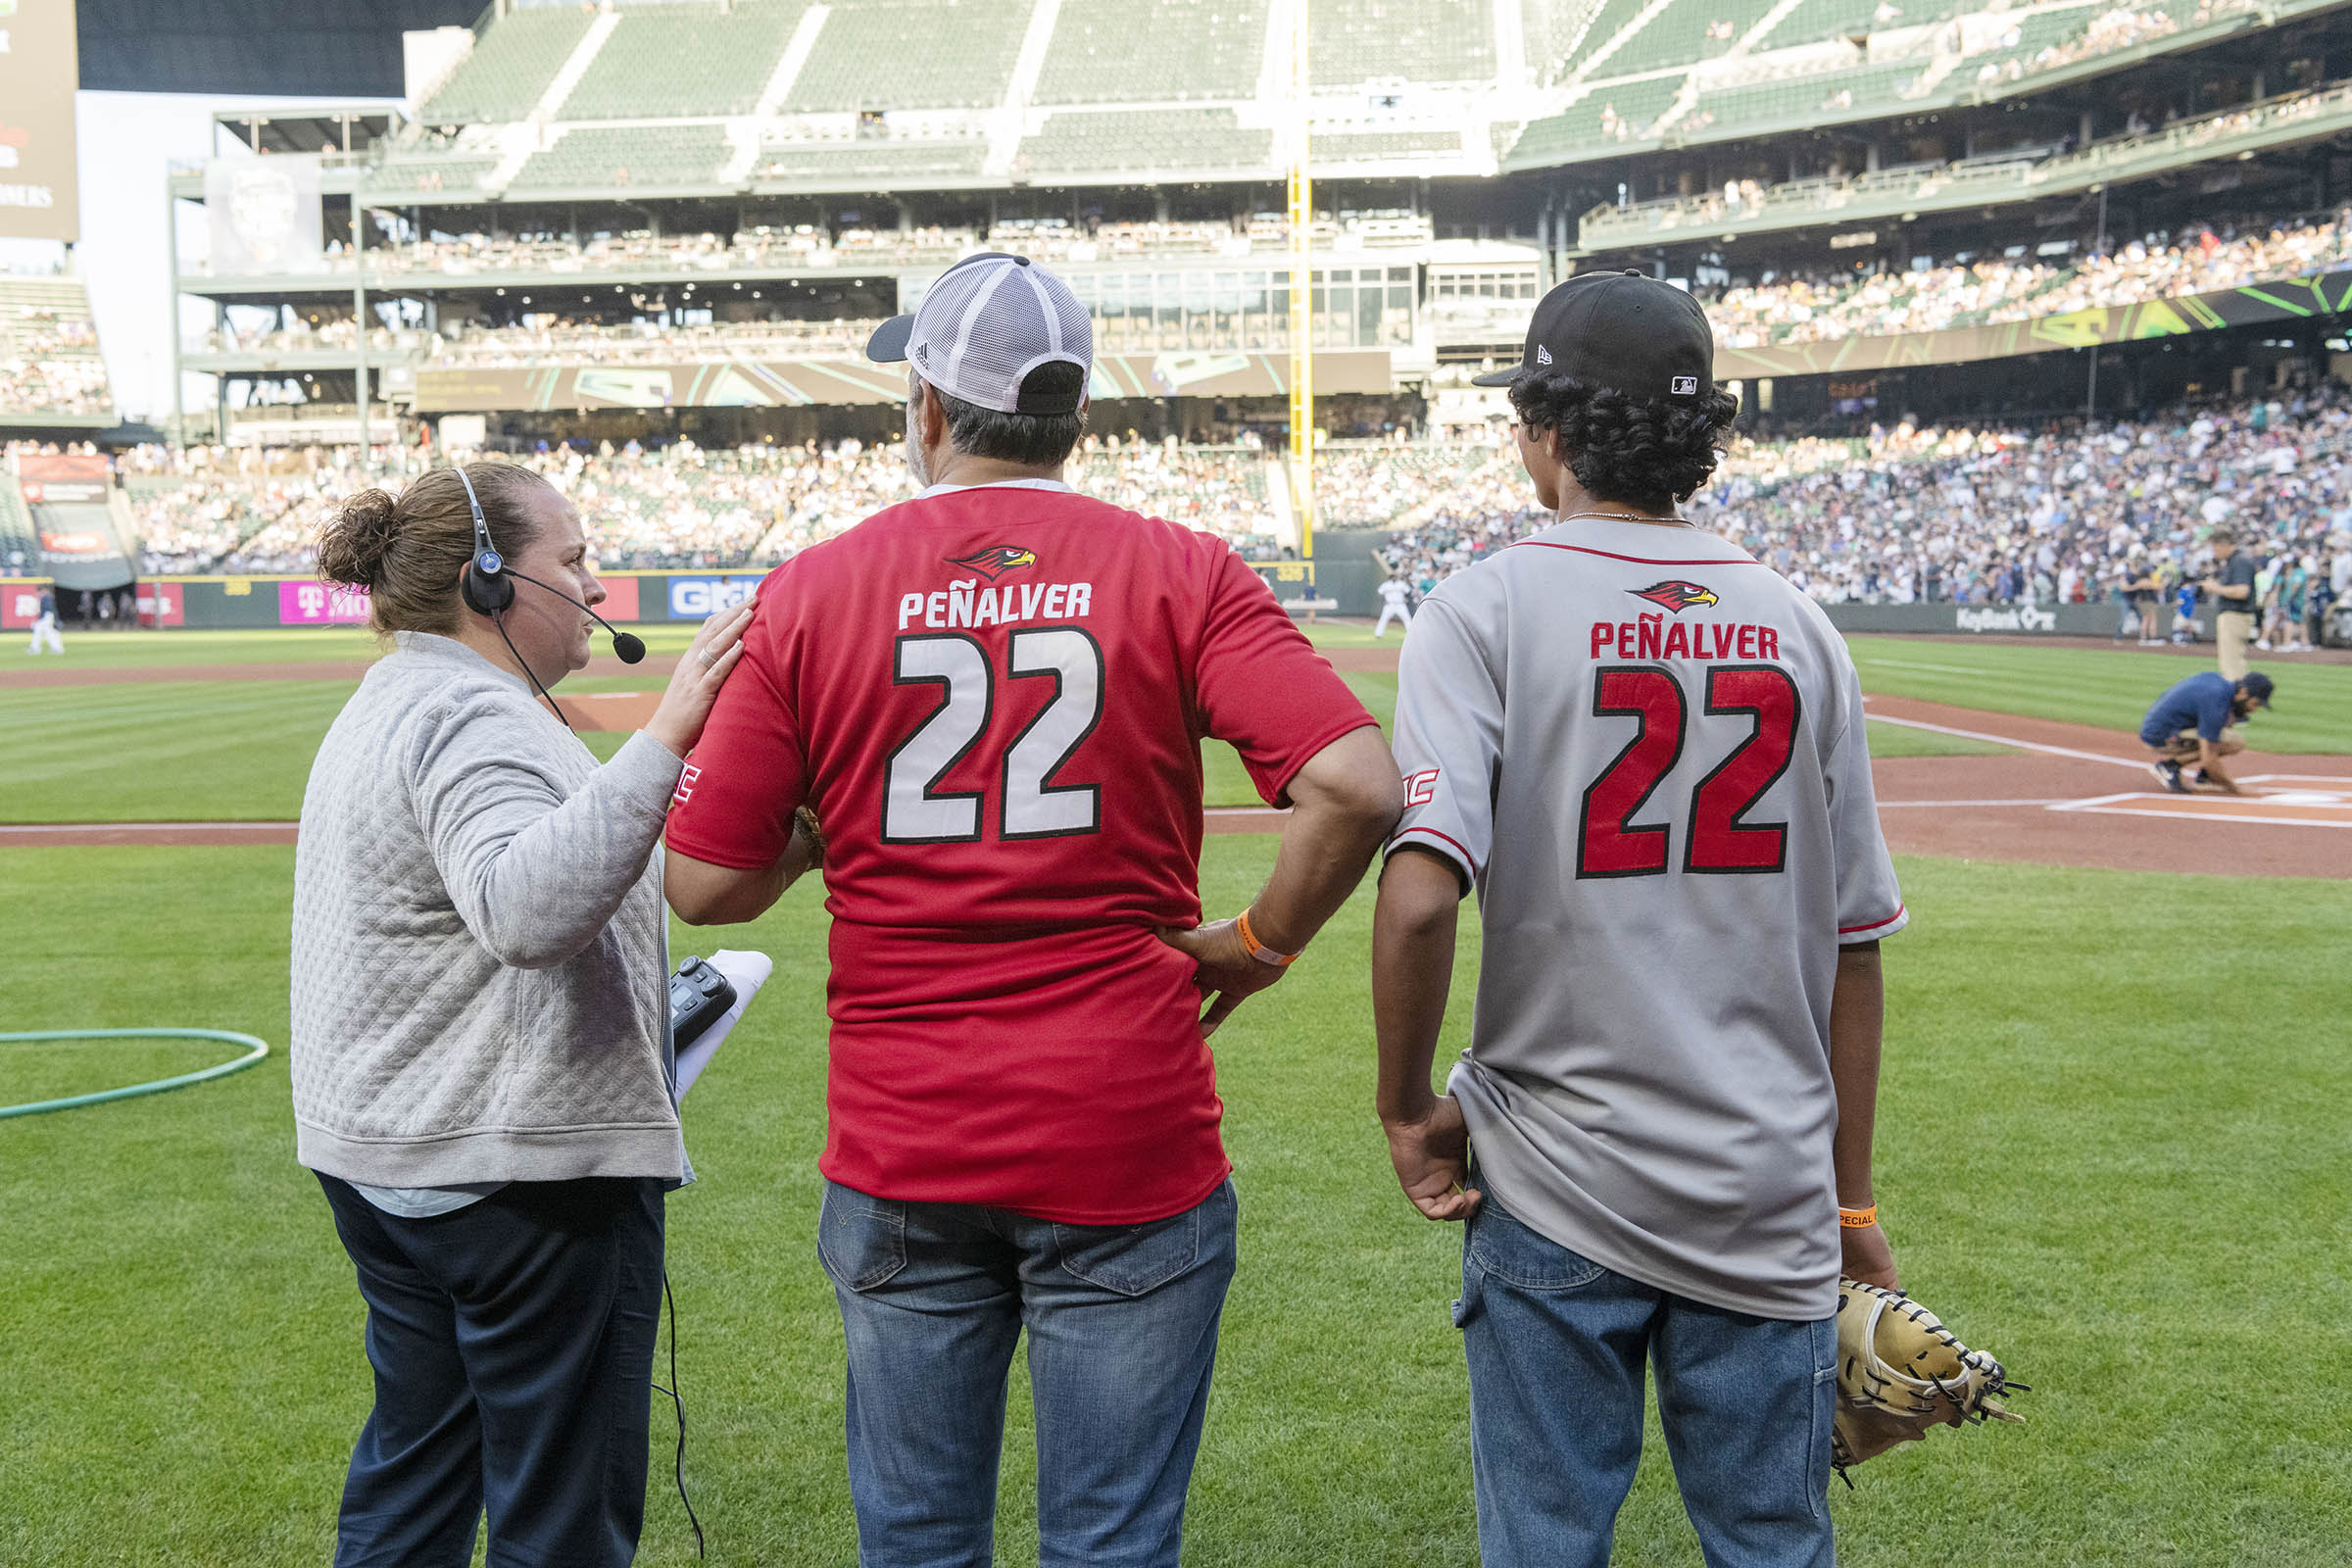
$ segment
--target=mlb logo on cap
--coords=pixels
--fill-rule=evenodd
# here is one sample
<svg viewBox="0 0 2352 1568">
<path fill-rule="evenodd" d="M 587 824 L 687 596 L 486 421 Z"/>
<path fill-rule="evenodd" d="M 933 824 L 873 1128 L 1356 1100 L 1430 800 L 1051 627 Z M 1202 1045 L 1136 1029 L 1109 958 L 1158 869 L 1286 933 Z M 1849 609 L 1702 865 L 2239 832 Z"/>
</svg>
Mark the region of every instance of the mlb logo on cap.
<svg viewBox="0 0 2352 1568">
<path fill-rule="evenodd" d="M 1695 395 L 1698 389 L 1697 377 L 1684 375 L 1672 377 L 1670 395 L 1679 396 Z"/>
</svg>

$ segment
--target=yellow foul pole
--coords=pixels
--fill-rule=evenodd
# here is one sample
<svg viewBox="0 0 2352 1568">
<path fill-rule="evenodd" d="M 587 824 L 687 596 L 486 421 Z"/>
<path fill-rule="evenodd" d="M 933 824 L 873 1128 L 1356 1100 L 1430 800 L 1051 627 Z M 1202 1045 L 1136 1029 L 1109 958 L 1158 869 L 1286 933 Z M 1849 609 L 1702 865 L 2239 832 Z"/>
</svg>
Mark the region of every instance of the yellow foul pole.
<svg viewBox="0 0 2352 1568">
<path fill-rule="evenodd" d="M 1308 66 L 1309 0 L 1292 0 L 1291 92 L 1291 162 L 1288 178 L 1290 258 L 1290 321 L 1289 420 L 1291 479 L 1301 560 L 1312 560 L 1315 514 L 1310 230 L 1312 218 L 1312 192 L 1308 162 L 1308 107 L 1311 88 Z"/>
</svg>

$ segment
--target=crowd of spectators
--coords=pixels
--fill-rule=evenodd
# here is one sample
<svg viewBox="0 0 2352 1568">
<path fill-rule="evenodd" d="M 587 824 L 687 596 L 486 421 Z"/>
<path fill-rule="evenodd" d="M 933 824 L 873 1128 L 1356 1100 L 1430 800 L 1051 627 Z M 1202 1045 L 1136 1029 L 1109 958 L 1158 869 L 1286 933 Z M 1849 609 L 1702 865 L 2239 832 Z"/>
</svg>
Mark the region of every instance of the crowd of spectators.
<svg viewBox="0 0 2352 1568">
<path fill-rule="evenodd" d="M 512 458 L 544 475 L 579 509 L 599 564 L 609 569 L 763 568 L 915 493 L 900 446 L 848 441 L 709 449 L 684 440 L 663 447 L 561 445 Z M 288 573 L 309 570 L 318 527 L 343 498 L 369 484 L 399 484 L 409 472 L 362 469 L 356 448 L 144 448 L 125 454 L 121 465 L 148 573 Z M 1253 546 L 1269 535 L 1275 519 L 1266 498 L 1263 454 L 1240 448 L 1190 447 L 1113 435 L 1088 438 L 1072 463 L 1071 481 L 1101 498 Z M 405 460 L 413 472 L 424 460 L 413 453 Z"/>
<path fill-rule="evenodd" d="M 1822 603 L 2115 604 L 2118 635 L 2172 636 L 2171 594 L 2208 569 L 2212 530 L 2228 526 L 2264 565 L 2265 646 L 2296 647 L 2313 638 L 2329 606 L 2352 593 L 2352 399 L 2331 388 L 2130 420 L 2029 428 L 1921 426 L 1907 420 L 1856 440 L 1735 445 L 1712 483 L 1684 510 L 1693 523 L 1738 541 Z M 1469 487 L 1502 504 L 1448 506 L 1381 547 L 1381 562 L 1426 592 L 1446 576 L 1552 522 L 1535 506 L 1510 448 L 1493 447 L 1478 462 Z"/>
<path fill-rule="evenodd" d="M 1916 332 L 2021 319 L 2096 307 L 2114 307 L 2313 273 L 2352 264 L 2352 208 L 2321 222 L 2195 228 L 2177 234 L 2151 233 L 2078 262 L 2051 263 L 2025 256 L 1973 259 L 1922 271 L 1774 277 L 1755 285 L 1726 288 L 1706 301 L 1719 344 L 1738 347 Z"/>
<path fill-rule="evenodd" d="M 96 326 L 85 312 L 67 312 L 43 306 L 24 306 L 0 320 L 0 415 L 107 415 L 115 410 L 105 363 L 99 354 Z"/>
</svg>

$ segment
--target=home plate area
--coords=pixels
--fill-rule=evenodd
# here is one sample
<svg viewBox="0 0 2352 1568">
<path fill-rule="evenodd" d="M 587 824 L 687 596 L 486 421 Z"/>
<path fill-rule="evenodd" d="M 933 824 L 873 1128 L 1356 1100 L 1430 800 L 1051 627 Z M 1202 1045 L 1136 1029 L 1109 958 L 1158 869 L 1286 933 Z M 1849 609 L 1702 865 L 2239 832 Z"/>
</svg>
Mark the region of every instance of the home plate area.
<svg viewBox="0 0 2352 1568">
<path fill-rule="evenodd" d="M 2133 792 L 2052 803 L 2051 810 L 2315 827 L 2352 827 L 2352 781 L 2313 775 L 2258 774 L 2237 780 L 2250 794 L 2236 797 L 2207 793 L 2185 797 L 2166 792 Z"/>
<path fill-rule="evenodd" d="M 1876 721 L 2012 748 L 1997 755 L 1883 758 L 1873 767 L 1887 843 L 1899 853 L 2165 872 L 2341 878 L 2352 872 L 2352 843 L 2324 830 L 2352 826 L 2352 757 L 2285 756 L 2250 752 L 2230 760 L 2245 795 L 2175 795 L 2160 789 L 2136 738 L 2079 724 L 1990 713 L 1874 694 L 1867 709 Z"/>
</svg>

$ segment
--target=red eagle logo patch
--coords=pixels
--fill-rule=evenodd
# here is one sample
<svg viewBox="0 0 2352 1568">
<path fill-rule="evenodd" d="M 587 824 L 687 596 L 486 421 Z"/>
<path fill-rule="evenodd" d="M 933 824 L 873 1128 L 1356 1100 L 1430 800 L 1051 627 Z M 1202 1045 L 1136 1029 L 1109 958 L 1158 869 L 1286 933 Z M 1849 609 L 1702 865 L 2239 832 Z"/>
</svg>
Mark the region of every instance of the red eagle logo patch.
<svg viewBox="0 0 2352 1568">
<path fill-rule="evenodd" d="M 1034 551 L 1021 547 L 993 547 L 959 558 L 949 558 L 949 564 L 974 572 L 991 581 L 1010 570 L 1036 565 L 1038 559 Z"/>
<path fill-rule="evenodd" d="M 1636 596 L 1656 603 L 1668 611 L 1679 613 L 1684 609 L 1700 605 L 1712 606 L 1720 603 L 1718 596 L 1708 588 L 1687 580 L 1669 579 L 1641 590 L 1627 590 Z"/>
</svg>

